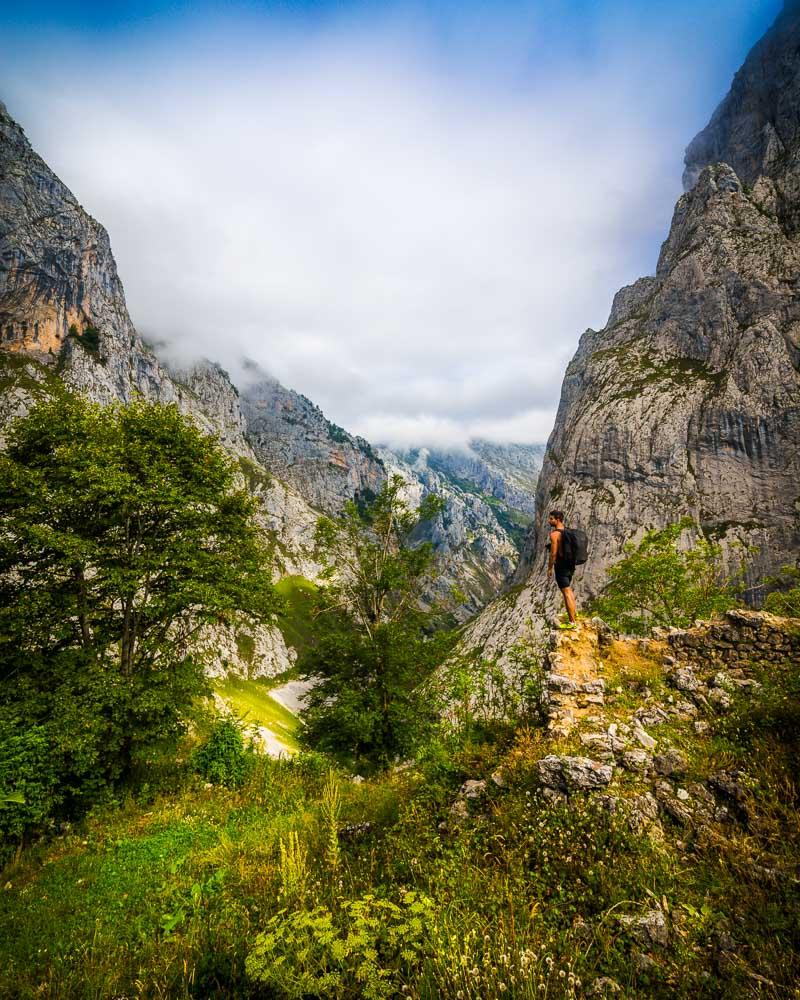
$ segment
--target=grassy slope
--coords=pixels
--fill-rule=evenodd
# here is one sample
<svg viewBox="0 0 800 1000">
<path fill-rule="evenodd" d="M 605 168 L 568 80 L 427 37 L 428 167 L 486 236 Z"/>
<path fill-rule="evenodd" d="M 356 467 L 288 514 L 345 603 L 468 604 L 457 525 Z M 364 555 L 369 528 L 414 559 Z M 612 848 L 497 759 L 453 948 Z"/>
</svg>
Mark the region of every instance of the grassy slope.
<svg viewBox="0 0 800 1000">
<path fill-rule="evenodd" d="M 661 747 L 678 746 L 687 756 L 690 780 L 702 780 L 716 769 L 738 767 L 747 772 L 746 820 L 724 820 L 693 830 L 664 819 L 664 839 L 634 833 L 594 795 L 555 803 L 540 796 L 531 777 L 536 760 L 548 752 L 585 753 L 577 732 L 556 742 L 525 730 L 484 744 L 435 747 L 419 765 L 357 786 L 342 778 L 340 826 L 369 822 L 370 829 L 342 838 L 339 868 L 326 861 L 327 836 L 322 797 L 323 765 L 302 756 L 292 763 L 263 761 L 242 790 L 206 789 L 186 774 L 171 791 L 101 810 L 74 830 L 28 850 L 4 871 L 0 896 L 0 996 L 60 998 L 121 995 L 157 997 L 284 995 L 253 991 L 244 974 L 244 958 L 267 919 L 284 908 L 326 906 L 341 916 L 341 902 L 371 892 L 396 898 L 401 887 L 413 887 L 432 897 L 437 910 L 431 954 L 414 972 L 393 973 L 395 988 L 406 983 L 412 996 L 435 998 L 577 998 L 599 976 L 613 976 L 626 998 L 789 998 L 800 973 L 800 904 L 797 891 L 800 804 L 797 791 L 797 667 L 765 676 L 764 696 L 739 695 L 733 711 L 704 735 L 677 718 L 654 729 Z M 629 663 L 611 656 L 605 668 L 609 691 L 608 716 L 623 723 L 644 698 L 666 696 L 659 665 L 643 656 Z M 669 915 L 670 937 L 667 946 L 642 945 L 617 915 L 644 913 L 659 902 Z M 456 825 L 448 810 L 463 779 L 490 775 L 499 765 L 506 787 L 490 786 L 486 798 L 470 804 L 467 819 Z M 279 845 L 295 829 L 308 854 L 299 894 L 283 894 Z M 613 792 L 622 799 L 642 790 L 635 773 L 619 773 Z M 363 996 L 355 987 L 341 996 Z"/>
<path fill-rule="evenodd" d="M 276 585 L 276 591 L 285 603 L 285 610 L 278 616 L 278 624 L 287 644 L 295 649 L 300 655 L 310 644 L 312 634 L 311 611 L 311 603 L 317 588 L 312 582 L 300 576 L 285 576 Z"/>
<path fill-rule="evenodd" d="M 215 689 L 230 705 L 235 714 L 247 724 L 256 724 L 267 728 L 293 752 L 299 748 L 295 736 L 299 723 L 298 718 L 270 695 L 269 690 L 274 684 L 272 680 L 229 677 L 222 681 L 215 682 Z"/>
<path fill-rule="evenodd" d="M 295 735 L 300 724 L 298 718 L 270 695 L 269 690 L 294 677 L 297 670 L 291 669 L 277 678 L 248 679 L 231 677 L 215 683 L 214 688 L 230 705 L 233 711 L 248 724 L 253 723 L 267 728 L 293 752 L 299 748 Z M 301 653 L 307 648 L 311 640 L 311 600 L 316 591 L 315 584 L 300 576 L 285 576 L 276 585 L 276 591 L 284 602 L 284 609 L 278 619 L 278 624 L 287 644 Z"/>
</svg>

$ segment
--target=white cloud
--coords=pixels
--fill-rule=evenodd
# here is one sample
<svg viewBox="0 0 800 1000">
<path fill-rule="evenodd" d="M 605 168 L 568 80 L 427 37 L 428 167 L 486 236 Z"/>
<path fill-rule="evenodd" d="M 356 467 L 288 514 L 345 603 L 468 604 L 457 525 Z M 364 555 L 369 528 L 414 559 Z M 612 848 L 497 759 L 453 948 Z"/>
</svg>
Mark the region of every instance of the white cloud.
<svg viewBox="0 0 800 1000">
<path fill-rule="evenodd" d="M 680 149 L 691 136 L 686 99 L 702 78 L 694 52 L 667 50 L 651 23 L 610 39 L 600 59 L 548 53 L 534 21 L 521 7 L 510 21 L 494 18 L 486 50 L 476 45 L 475 26 L 443 51 L 411 14 L 355 27 L 353 22 L 301 33 L 275 21 L 194 26 L 154 39 L 143 33 L 99 50 L 82 38 L 45 38 L 9 59 L 4 72 L 7 102 L 47 161 L 109 230 L 134 321 L 144 335 L 172 342 L 181 353 L 211 356 L 237 376 L 244 354 L 320 404 L 333 420 L 372 439 L 407 445 L 457 443 L 471 436 L 542 441 L 552 426 L 563 370 L 585 326 L 603 326 L 615 288 L 652 268 L 680 184 Z M 524 70 L 540 56 L 548 71 Z"/>
</svg>

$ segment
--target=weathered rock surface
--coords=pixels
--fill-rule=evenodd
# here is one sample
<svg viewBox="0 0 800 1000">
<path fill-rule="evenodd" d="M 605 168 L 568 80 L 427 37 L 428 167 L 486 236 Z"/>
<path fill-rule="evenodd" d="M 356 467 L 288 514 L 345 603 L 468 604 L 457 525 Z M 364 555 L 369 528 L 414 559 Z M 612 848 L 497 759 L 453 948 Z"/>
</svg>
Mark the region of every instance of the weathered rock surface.
<svg viewBox="0 0 800 1000">
<path fill-rule="evenodd" d="M 564 792 L 593 789 L 603 787 L 611 781 L 614 769 L 612 765 L 598 762 L 582 756 L 567 756 L 549 755 L 536 762 L 535 768 L 537 779 L 542 786 Z"/>
<path fill-rule="evenodd" d="M 521 631 L 533 605 L 556 609 L 560 596 L 545 580 L 546 514 L 552 506 L 566 509 L 568 520 L 587 529 L 591 558 L 574 576 L 579 599 L 585 600 L 602 589 L 608 567 L 620 558 L 624 542 L 637 540 L 647 528 L 661 527 L 687 516 L 722 544 L 728 566 L 739 562 L 738 542 L 754 548 L 746 554 L 748 597 L 758 603 L 761 580 L 800 554 L 800 225 L 800 7 L 792 2 L 749 56 L 709 126 L 691 143 L 687 155 L 687 192 L 679 199 L 654 277 L 645 277 L 617 293 L 606 328 L 586 331 L 565 376 L 556 422 L 548 444 L 536 496 L 536 518 L 515 577 L 522 589 L 498 622 L 494 608 L 485 613 L 495 624 L 475 624 L 475 634 L 484 641 L 499 626 L 505 642 Z"/>
<path fill-rule="evenodd" d="M 252 380 L 243 392 L 242 400 L 249 438 L 258 457 L 264 466 L 289 483 L 313 506 L 330 514 L 339 512 L 346 501 L 361 497 L 366 499 L 376 494 L 386 480 L 386 471 L 381 460 L 368 442 L 350 434 L 326 419 L 322 411 L 306 397 L 285 387 L 253 366 L 251 370 Z"/>
<path fill-rule="evenodd" d="M 435 493 L 445 500 L 445 509 L 431 521 L 419 527 L 417 541 L 431 541 L 436 555 L 436 573 L 426 597 L 452 603 L 451 593 L 456 586 L 465 596 L 455 612 L 459 620 L 465 620 L 478 611 L 497 593 L 513 572 L 518 556 L 514 541 L 497 519 L 494 509 L 486 500 L 460 485 L 430 464 L 428 451 L 424 449 L 407 456 L 408 461 L 387 449 L 380 449 L 378 453 L 388 473 L 399 475 L 405 480 L 404 499 L 414 509 L 428 494 Z"/>
<path fill-rule="evenodd" d="M 473 486 L 485 496 L 501 502 L 506 509 L 531 516 L 534 512 L 534 496 L 545 449 L 544 445 L 510 444 L 499 444 L 475 438 L 469 444 L 469 448 L 448 451 L 434 450 L 427 452 L 427 464 L 448 478 L 459 480 Z"/>
</svg>

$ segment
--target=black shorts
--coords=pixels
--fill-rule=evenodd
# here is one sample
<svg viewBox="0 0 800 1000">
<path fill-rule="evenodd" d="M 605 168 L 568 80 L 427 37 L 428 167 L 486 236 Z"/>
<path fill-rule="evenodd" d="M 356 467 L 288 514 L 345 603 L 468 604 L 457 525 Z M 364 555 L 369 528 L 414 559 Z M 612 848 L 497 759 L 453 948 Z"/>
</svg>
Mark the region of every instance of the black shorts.
<svg viewBox="0 0 800 1000">
<path fill-rule="evenodd" d="M 559 588 L 563 590 L 571 585 L 572 579 L 574 573 L 575 567 L 569 565 L 556 563 L 554 569 L 555 579 Z"/>
</svg>

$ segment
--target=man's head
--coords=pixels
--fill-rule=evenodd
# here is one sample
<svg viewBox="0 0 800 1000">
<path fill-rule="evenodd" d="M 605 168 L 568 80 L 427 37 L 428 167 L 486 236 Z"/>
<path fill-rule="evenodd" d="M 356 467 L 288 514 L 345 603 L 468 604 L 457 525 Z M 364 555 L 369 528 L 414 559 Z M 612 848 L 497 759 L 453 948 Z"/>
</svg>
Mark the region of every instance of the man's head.
<svg viewBox="0 0 800 1000">
<path fill-rule="evenodd" d="M 564 524 L 564 515 L 563 511 L 557 510 L 551 510 L 549 513 L 549 523 L 551 527 L 556 527 Z"/>
</svg>

